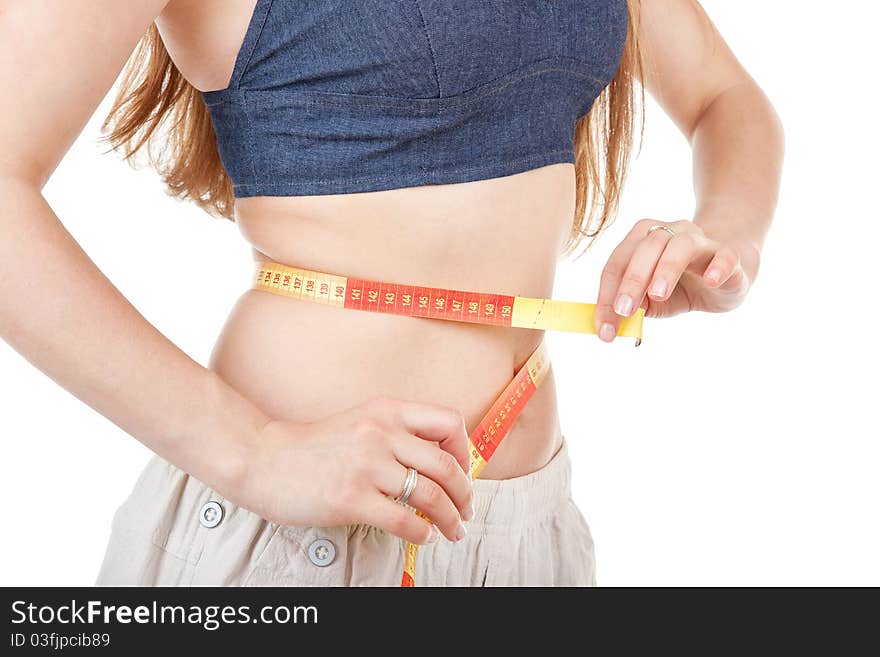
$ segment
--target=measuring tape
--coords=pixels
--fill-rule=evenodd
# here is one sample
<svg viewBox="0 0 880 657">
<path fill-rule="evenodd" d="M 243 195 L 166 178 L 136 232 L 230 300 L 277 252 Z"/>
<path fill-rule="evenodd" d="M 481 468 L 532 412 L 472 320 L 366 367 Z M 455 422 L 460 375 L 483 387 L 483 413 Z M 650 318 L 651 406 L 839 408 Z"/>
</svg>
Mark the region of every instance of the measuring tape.
<svg viewBox="0 0 880 657">
<path fill-rule="evenodd" d="M 301 269 L 269 261 L 258 262 L 253 288 L 276 294 L 338 307 L 407 316 L 520 328 L 595 333 L 594 320 L 595 304 L 448 289 L 368 280 Z M 470 473 L 472 479 L 477 479 L 490 458 L 546 375 L 550 364 L 546 346 L 543 339 L 470 435 Z M 641 342 L 644 309 L 639 308 L 634 315 L 622 320 L 617 335 L 636 338 L 636 346 Z M 415 569 L 419 545 L 407 542 L 402 587 L 415 587 Z M 422 512 L 416 511 L 419 516 L 428 519 Z"/>
</svg>

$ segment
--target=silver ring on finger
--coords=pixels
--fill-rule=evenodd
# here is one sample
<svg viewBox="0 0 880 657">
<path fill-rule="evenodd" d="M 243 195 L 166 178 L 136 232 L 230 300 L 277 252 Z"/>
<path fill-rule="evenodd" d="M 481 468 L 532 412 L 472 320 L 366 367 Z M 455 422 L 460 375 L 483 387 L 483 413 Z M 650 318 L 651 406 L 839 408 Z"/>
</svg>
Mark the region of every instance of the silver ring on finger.
<svg viewBox="0 0 880 657">
<path fill-rule="evenodd" d="M 401 492 L 395 500 L 398 503 L 402 505 L 406 505 L 417 484 L 418 478 L 418 471 L 414 468 L 410 467 L 407 471 L 407 475 Z"/>
<path fill-rule="evenodd" d="M 663 230 L 670 234 L 670 236 L 675 236 L 676 232 L 668 226 L 661 224 L 656 225 L 652 226 L 648 229 L 647 234 L 649 234 L 654 231 L 659 230 Z"/>
</svg>

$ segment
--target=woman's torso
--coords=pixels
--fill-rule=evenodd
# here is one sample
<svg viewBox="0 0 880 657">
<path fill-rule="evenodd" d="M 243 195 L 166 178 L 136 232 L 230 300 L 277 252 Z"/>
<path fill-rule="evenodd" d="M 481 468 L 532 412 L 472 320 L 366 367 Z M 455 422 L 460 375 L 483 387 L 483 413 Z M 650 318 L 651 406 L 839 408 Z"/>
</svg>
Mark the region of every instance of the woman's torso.
<svg viewBox="0 0 880 657">
<path fill-rule="evenodd" d="M 254 257 L 336 274 L 420 285 L 543 297 L 552 296 L 556 260 L 571 228 L 575 202 L 575 175 L 572 163 L 560 162 L 507 176 L 467 182 L 416 186 L 359 193 L 241 198 L 236 202 L 236 219 L 241 232 L 254 248 Z M 312 422 L 380 395 L 445 405 L 462 411 L 470 432 L 541 340 L 543 332 L 342 310 L 249 290 L 244 292 L 233 310 L 214 349 L 209 367 L 275 418 Z M 221 89 L 227 84 L 253 7 L 253 0 L 208 5 L 192 0 L 173 0 L 159 21 L 164 40 L 182 73 L 200 90 Z M 558 420 L 552 371 L 482 473 L 485 478 L 506 478 L 531 472 L 543 466 L 558 448 Z"/>
<path fill-rule="evenodd" d="M 551 296 L 557 254 L 573 214 L 573 167 L 561 163 L 491 181 L 327 197 L 243 199 L 238 206 L 239 227 L 255 249 L 256 256 L 309 269 L 376 280 L 544 297 Z M 316 420 L 379 395 L 445 405 L 462 411 L 469 433 L 542 339 L 542 331 L 476 325 L 340 309 L 253 291 L 245 292 L 236 305 L 213 352 L 211 365 L 222 377 L 273 416 L 305 421 Z M 503 479 L 533 471 L 548 461 L 557 447 L 556 403 L 551 374 L 537 391 L 481 476 Z M 477 262 L 469 255 L 476 250 L 483 255 Z"/>
</svg>

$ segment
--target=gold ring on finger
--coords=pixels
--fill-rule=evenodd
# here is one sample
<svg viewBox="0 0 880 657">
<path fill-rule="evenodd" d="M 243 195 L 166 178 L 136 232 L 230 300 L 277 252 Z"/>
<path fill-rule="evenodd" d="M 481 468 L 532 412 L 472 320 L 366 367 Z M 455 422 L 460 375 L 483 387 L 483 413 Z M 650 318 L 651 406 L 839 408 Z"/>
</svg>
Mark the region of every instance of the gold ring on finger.
<svg viewBox="0 0 880 657">
<path fill-rule="evenodd" d="M 648 229 L 647 234 L 649 234 L 654 231 L 659 230 L 663 230 L 667 232 L 674 237 L 676 234 L 676 232 L 668 226 L 661 224 L 656 225 L 652 226 Z"/>
</svg>

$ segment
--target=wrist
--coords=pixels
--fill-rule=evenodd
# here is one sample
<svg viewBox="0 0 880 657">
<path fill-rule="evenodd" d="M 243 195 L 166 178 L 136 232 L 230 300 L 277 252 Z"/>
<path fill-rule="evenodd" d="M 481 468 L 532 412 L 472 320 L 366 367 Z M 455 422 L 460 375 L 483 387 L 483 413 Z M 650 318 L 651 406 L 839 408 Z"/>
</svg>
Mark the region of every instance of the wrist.
<svg viewBox="0 0 880 657">
<path fill-rule="evenodd" d="M 206 390 L 209 412 L 205 425 L 200 429 L 202 458 L 198 458 L 200 473 L 191 473 L 236 505 L 250 506 L 247 491 L 258 449 L 262 429 L 272 420 L 269 416 L 233 388 L 214 372 L 209 370 Z"/>
</svg>

